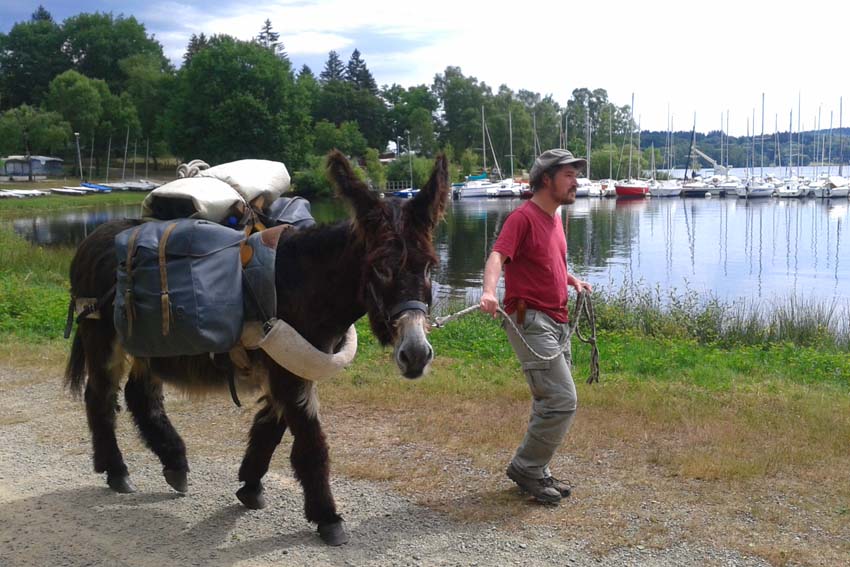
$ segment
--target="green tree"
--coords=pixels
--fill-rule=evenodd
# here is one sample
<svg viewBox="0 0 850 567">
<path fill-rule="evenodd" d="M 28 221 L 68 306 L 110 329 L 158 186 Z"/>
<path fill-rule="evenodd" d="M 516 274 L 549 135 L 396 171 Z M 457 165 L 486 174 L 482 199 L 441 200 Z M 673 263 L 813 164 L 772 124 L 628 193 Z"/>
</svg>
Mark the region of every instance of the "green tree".
<svg viewBox="0 0 850 567">
<path fill-rule="evenodd" d="M 193 57 L 200 51 L 208 46 L 209 41 L 203 32 L 200 35 L 192 34 L 185 53 L 183 57 L 183 64 L 184 66 L 188 65 Z"/>
<path fill-rule="evenodd" d="M 410 184 L 411 174 L 411 165 L 413 172 L 413 187 L 420 188 L 424 186 L 430 176 L 434 161 L 429 158 L 419 157 L 412 157 L 408 155 L 403 155 L 391 162 L 387 168 L 387 179 L 390 181 L 402 182 L 406 184 Z"/>
<path fill-rule="evenodd" d="M 305 101 L 297 93 L 294 76 L 289 61 L 277 57 L 267 49 L 253 42 L 240 41 L 228 36 L 216 36 L 210 39 L 208 47 L 197 53 L 178 74 L 174 93 L 169 104 L 166 123 L 169 142 L 176 154 L 188 159 L 199 158 L 214 163 L 244 158 L 260 158 L 285 161 L 294 170 L 304 162 L 306 147 L 304 137 L 309 108 L 305 108 Z"/>
<path fill-rule="evenodd" d="M 100 122 L 103 112 L 101 93 L 93 80 L 73 70 L 69 70 L 59 75 L 50 82 L 47 98 L 47 107 L 60 115 L 70 124 L 74 131 L 83 134 L 93 132 Z"/>
<path fill-rule="evenodd" d="M 74 69 L 89 77 L 105 80 L 113 92 L 124 91 L 127 78 L 120 68 L 120 61 L 131 56 L 142 54 L 155 58 L 161 70 L 168 70 L 170 66 L 168 60 L 164 57 L 161 44 L 152 37 L 148 36 L 144 26 L 133 17 L 126 18 L 122 16 L 115 17 L 111 14 L 97 13 L 92 14 L 84 13 L 66 19 L 63 24 L 66 38 L 66 43 L 63 48 L 71 57 L 74 63 Z"/>
<path fill-rule="evenodd" d="M 424 155 L 433 155 L 436 150 L 435 125 L 434 115 L 439 107 L 439 101 L 426 85 L 414 86 L 406 89 L 396 84 L 383 89 L 381 96 L 389 107 L 387 114 L 387 129 L 392 139 L 399 139 L 403 148 L 407 148 L 406 132 L 410 132 L 412 149 Z M 405 139 L 401 140 L 402 135 Z"/>
<path fill-rule="evenodd" d="M 40 110 L 27 105 L 22 105 L 0 114 L 0 154 L 20 153 L 34 155 L 54 155 L 62 149 L 71 139 L 71 127 L 58 113 Z"/>
<path fill-rule="evenodd" d="M 136 109 L 130 95 L 126 92 L 116 95 L 111 92 L 105 81 L 86 77 L 75 71 L 66 71 L 51 82 L 46 106 L 62 116 L 80 136 L 86 145 L 94 143 L 98 149 L 107 149 L 109 137 L 115 138 L 112 148 L 117 152 L 126 141 L 128 129 L 133 140 L 139 136 L 141 129 Z M 99 169 L 101 152 L 95 154 Z"/>
<path fill-rule="evenodd" d="M 342 63 L 337 52 L 332 50 L 328 55 L 328 59 L 323 70 L 320 75 L 320 79 L 321 83 L 326 84 L 336 81 L 342 81 L 345 77 L 345 68 Z"/>
<path fill-rule="evenodd" d="M 345 69 L 344 79 L 357 87 L 368 91 L 375 96 L 378 92 L 377 85 L 371 73 L 368 69 L 365 62 L 362 58 L 358 49 L 354 49 Z"/>
<path fill-rule="evenodd" d="M 174 75 L 160 67 L 158 58 L 147 54 L 137 54 L 124 59 L 118 63 L 126 78 L 126 92 L 133 104 L 137 112 L 140 125 L 140 134 L 143 138 L 152 139 L 156 142 L 160 139 L 158 124 L 162 111 L 167 105 L 170 93 L 174 84 Z"/>
<path fill-rule="evenodd" d="M 268 49 L 277 56 L 283 59 L 288 59 L 283 43 L 279 41 L 280 34 L 274 31 L 270 19 L 266 19 L 256 39 L 259 44 Z"/>
<path fill-rule="evenodd" d="M 442 111 L 438 132 L 442 144 L 450 143 L 456 150 L 461 152 L 468 148 L 476 148 L 480 151 L 482 125 L 481 120 L 481 110 L 486 98 L 492 95 L 491 90 L 485 83 L 479 83 L 475 77 L 465 77 L 459 67 L 447 67 L 443 74 L 435 76 L 432 88 L 440 103 Z"/>
<path fill-rule="evenodd" d="M 367 175 L 370 181 L 373 189 L 380 189 L 385 187 L 387 179 L 386 169 L 380 161 L 378 149 L 368 148 L 365 154 L 365 166 Z"/>
<path fill-rule="evenodd" d="M 70 68 L 72 64 L 71 58 L 62 50 L 65 38 L 62 28 L 53 21 L 52 16 L 40 5 L 29 22 L 16 23 L 6 35 L 0 33 L 0 96 L 3 106 L 14 107 L 25 103 L 34 105 L 38 105 L 44 100 L 50 81 L 57 75 Z"/>
<path fill-rule="evenodd" d="M 339 147 L 339 132 L 337 127 L 332 123 L 326 120 L 322 120 L 315 123 L 313 134 L 314 144 L 314 152 L 318 155 L 323 155 L 334 149 Z"/>
<path fill-rule="evenodd" d="M 368 147 L 385 148 L 389 136 L 386 125 L 387 109 L 382 99 L 366 90 L 357 88 L 354 84 L 344 81 L 330 81 L 323 84 L 314 108 L 314 120 L 326 120 L 340 126 L 343 122 L 356 122 L 367 141 Z"/>
<path fill-rule="evenodd" d="M 348 156 L 357 157 L 363 157 L 368 148 L 367 141 L 361 132 L 357 123 L 346 121 L 341 124 L 339 128 L 339 149 Z"/>
<path fill-rule="evenodd" d="M 478 174 L 480 171 L 480 162 L 478 154 L 469 149 L 465 149 L 460 156 L 460 175 L 465 178 L 467 176 L 474 174 Z"/>
</svg>

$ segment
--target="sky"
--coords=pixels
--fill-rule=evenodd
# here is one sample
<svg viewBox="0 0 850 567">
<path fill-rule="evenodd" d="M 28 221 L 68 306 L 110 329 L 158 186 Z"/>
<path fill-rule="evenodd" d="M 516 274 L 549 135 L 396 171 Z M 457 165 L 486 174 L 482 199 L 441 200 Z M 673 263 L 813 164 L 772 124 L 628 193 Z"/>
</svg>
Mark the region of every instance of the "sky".
<svg viewBox="0 0 850 567">
<path fill-rule="evenodd" d="M 306 63 L 318 76 L 332 49 L 346 62 L 356 47 L 379 85 L 428 85 L 449 66 L 459 66 L 465 75 L 487 83 L 495 92 L 502 83 L 515 91 L 525 89 L 551 96 L 564 106 L 575 88 L 605 89 L 614 105 L 629 105 L 634 94 L 634 117 L 643 130 L 666 130 L 671 120 L 674 130 L 724 130 L 737 137 L 752 132 L 788 131 L 790 120 L 797 131 L 799 104 L 802 129 L 815 128 L 819 113 L 821 128 L 839 127 L 840 101 L 850 107 L 849 3 L 815 0 L 802 3 L 769 3 L 723 0 L 706 3 L 647 0 L 640 2 L 617 0 L 580 2 L 532 0 L 488 3 L 445 0 L 387 2 L 378 0 L 270 0 L 260 3 L 241 0 L 41 0 L 0 0 L 0 32 L 7 32 L 15 22 L 26 20 L 41 2 L 58 22 L 81 12 L 109 12 L 136 17 L 163 46 L 166 56 L 179 65 L 191 34 L 225 33 L 246 40 L 257 35 L 264 21 L 269 18 L 296 70 Z M 841 115 L 843 126 L 850 126 L 849 108 Z M 764 98 L 764 122 L 762 126 L 762 94 Z"/>
</svg>

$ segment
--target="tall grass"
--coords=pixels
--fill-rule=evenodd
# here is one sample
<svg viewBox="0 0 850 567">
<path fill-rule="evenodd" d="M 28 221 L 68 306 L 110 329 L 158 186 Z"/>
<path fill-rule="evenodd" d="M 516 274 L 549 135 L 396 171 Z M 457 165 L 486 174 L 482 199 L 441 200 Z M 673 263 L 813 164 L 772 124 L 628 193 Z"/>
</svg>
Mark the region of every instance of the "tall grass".
<svg viewBox="0 0 850 567">
<path fill-rule="evenodd" d="M 40 340 L 57 338 L 62 335 L 64 320 L 69 300 L 67 276 L 73 250 L 69 248 L 48 248 L 32 245 L 9 231 L 0 231 L 0 335 L 12 335 L 29 340 Z"/>
<path fill-rule="evenodd" d="M 653 337 L 691 339 L 703 344 L 711 344 L 724 347 L 745 346 L 766 346 L 786 343 L 845 351 L 850 351 L 850 305 L 840 303 L 836 300 L 807 299 L 796 296 L 766 300 L 751 299 L 728 301 L 687 290 L 653 288 L 635 284 L 625 284 L 616 288 L 604 288 L 596 290 L 593 296 L 598 328 L 611 331 L 637 331 Z"/>
</svg>

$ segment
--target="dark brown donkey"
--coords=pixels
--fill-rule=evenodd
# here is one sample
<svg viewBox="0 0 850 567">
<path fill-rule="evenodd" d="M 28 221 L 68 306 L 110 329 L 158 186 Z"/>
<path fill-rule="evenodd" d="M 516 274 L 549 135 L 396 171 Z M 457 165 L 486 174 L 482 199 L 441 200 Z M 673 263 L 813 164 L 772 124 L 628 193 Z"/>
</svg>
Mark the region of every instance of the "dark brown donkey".
<svg viewBox="0 0 850 567">
<path fill-rule="evenodd" d="M 445 156 L 437 157 L 429 183 L 410 200 L 382 199 L 357 179 L 346 158 L 337 151 L 329 156 L 329 173 L 355 213 L 350 221 L 285 232 L 278 243 L 276 262 L 277 318 L 285 320 L 318 349 L 333 353 L 353 323 L 367 313 L 373 332 L 383 345 L 394 344 L 394 358 L 403 376 L 413 379 L 423 375 L 434 356 L 427 338 L 427 313 L 431 300 L 430 268 L 437 262 L 431 233 L 443 213 L 449 189 Z M 92 437 L 94 470 L 105 474 L 108 485 L 117 492 L 134 492 L 115 434 L 115 420 L 119 389 L 125 376 L 124 398 L 143 440 L 162 462 L 166 482 L 179 492 L 186 492 L 188 467 L 184 442 L 171 424 L 163 405 L 163 381 L 191 389 L 213 387 L 227 389 L 229 368 L 207 355 L 141 359 L 129 357 L 122 349 L 113 322 L 111 301 L 105 303 L 98 319 L 87 318 L 79 321 L 65 375 L 66 383 L 78 396 L 83 388 L 87 418 Z M 330 490 L 328 449 L 318 416 L 316 385 L 284 369 L 260 350 L 250 351 L 256 385 L 263 393 L 239 472 L 241 486 L 236 495 L 247 508 L 257 509 L 265 506 L 262 481 L 273 453 L 288 426 L 294 437 L 290 461 L 304 491 L 306 520 L 317 524 L 320 537 L 328 544 L 339 545 L 349 540 Z M 70 268 L 71 294 L 75 297 L 107 298 L 116 279 L 115 235 L 140 221 L 123 220 L 103 224 L 80 244 Z"/>
</svg>

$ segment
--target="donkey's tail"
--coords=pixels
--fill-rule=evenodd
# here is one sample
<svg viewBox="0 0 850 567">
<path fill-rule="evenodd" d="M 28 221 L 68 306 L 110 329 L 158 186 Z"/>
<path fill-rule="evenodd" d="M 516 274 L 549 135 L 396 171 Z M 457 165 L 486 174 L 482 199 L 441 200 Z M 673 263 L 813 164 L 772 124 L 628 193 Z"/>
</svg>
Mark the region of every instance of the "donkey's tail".
<svg viewBox="0 0 850 567">
<path fill-rule="evenodd" d="M 85 385 L 86 371 L 86 364 L 85 351 L 83 347 L 81 335 L 78 328 L 74 334 L 71 350 L 65 370 L 64 381 L 65 387 L 69 389 L 74 395 L 80 396 Z"/>
</svg>

